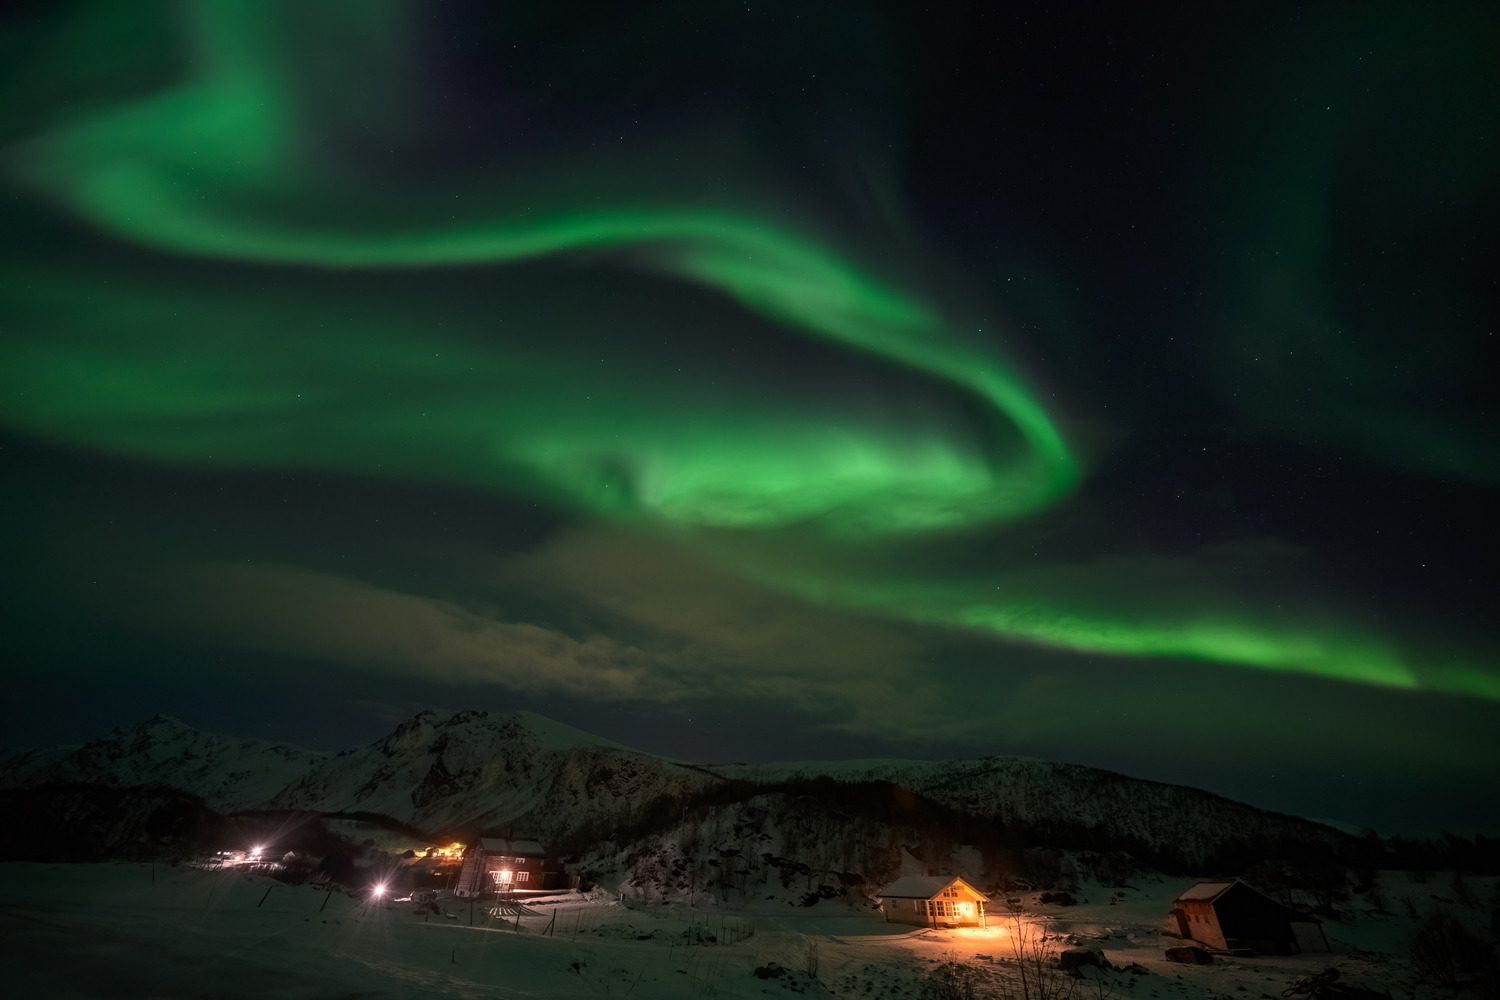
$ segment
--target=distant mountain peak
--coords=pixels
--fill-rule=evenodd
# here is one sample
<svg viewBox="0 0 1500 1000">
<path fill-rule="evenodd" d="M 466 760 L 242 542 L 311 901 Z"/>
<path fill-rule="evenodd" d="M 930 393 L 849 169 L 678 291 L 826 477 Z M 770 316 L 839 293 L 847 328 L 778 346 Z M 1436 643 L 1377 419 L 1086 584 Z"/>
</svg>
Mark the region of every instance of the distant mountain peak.
<svg viewBox="0 0 1500 1000">
<path fill-rule="evenodd" d="M 448 711 L 423 709 L 397 725 L 396 729 L 376 743 L 390 748 L 401 747 L 408 750 L 480 731 L 491 732 L 509 740 L 534 743 L 537 749 L 558 752 L 579 748 L 598 748 L 630 753 L 644 752 L 533 712 L 522 710 L 510 713 L 492 713 L 481 710 Z"/>
</svg>

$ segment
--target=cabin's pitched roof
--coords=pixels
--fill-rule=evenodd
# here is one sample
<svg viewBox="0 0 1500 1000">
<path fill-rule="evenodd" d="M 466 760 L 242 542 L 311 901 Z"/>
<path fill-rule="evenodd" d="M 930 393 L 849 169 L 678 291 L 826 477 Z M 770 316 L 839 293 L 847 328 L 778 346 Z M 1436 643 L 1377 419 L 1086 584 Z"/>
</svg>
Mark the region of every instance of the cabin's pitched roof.
<svg viewBox="0 0 1500 1000">
<path fill-rule="evenodd" d="M 984 893 L 980 892 L 961 878 L 952 876 L 908 876 L 897 879 L 876 895 L 883 898 L 935 899 L 943 890 L 956 883 L 960 883 L 984 899 L 990 898 Z"/>
</svg>

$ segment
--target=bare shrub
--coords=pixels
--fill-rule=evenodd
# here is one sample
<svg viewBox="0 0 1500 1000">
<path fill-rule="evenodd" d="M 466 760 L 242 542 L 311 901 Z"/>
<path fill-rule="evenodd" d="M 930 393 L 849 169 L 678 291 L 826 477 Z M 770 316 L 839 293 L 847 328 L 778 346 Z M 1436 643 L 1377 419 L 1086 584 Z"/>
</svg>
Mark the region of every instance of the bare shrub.
<svg viewBox="0 0 1500 1000">
<path fill-rule="evenodd" d="M 809 938 L 806 944 L 804 956 L 804 971 L 810 979 L 814 980 L 818 978 L 820 960 L 819 959 L 819 948 L 818 941 L 814 938 Z"/>
<path fill-rule="evenodd" d="M 975 966 L 962 960 L 956 951 L 951 951 L 944 955 L 944 960 L 929 974 L 921 993 L 921 1000 L 986 1000 L 996 995 L 981 978 L 979 971 Z"/>
<path fill-rule="evenodd" d="M 1450 989 L 1462 982 L 1473 981 L 1482 974 L 1485 965 L 1494 962 L 1488 948 L 1446 908 L 1438 908 L 1430 912 L 1410 938 L 1409 951 L 1413 963 L 1420 972 Z"/>
<path fill-rule="evenodd" d="M 1453 896 L 1460 904 L 1469 909 L 1478 909 L 1479 901 L 1470 884 L 1459 871 L 1454 871 L 1452 875 L 1450 889 Z"/>
<path fill-rule="evenodd" d="M 1008 907 L 1009 913 L 1006 924 L 1011 950 L 1021 989 L 1020 1000 L 1069 1000 L 1079 982 L 1060 969 L 1057 959 L 1057 949 L 1049 944 L 1047 936 L 1041 929 L 1025 921 L 1020 905 L 1013 904 Z"/>
</svg>

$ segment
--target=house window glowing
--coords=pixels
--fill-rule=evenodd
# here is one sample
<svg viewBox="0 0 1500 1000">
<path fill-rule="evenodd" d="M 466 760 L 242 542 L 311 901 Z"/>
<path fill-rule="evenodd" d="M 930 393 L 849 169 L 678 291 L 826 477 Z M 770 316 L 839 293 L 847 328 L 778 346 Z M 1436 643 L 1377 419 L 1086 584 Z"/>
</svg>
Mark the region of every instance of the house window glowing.
<svg viewBox="0 0 1500 1000">
<path fill-rule="evenodd" d="M 503 870 L 492 873 L 492 877 L 497 884 L 511 884 L 513 877 L 513 872 L 507 870 Z"/>
<path fill-rule="evenodd" d="M 958 905 L 958 910 L 961 915 L 966 916 L 971 916 L 973 913 L 973 904 L 968 902 L 964 902 L 959 904 Z"/>
</svg>

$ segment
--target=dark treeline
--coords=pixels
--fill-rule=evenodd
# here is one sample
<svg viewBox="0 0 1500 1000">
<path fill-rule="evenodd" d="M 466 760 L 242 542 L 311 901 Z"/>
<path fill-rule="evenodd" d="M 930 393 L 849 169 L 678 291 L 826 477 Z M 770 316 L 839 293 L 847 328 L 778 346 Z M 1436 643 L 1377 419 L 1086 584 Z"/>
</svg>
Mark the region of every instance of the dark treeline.
<svg viewBox="0 0 1500 1000">
<path fill-rule="evenodd" d="M 421 831 L 378 814 L 323 814 L 307 810 L 252 811 L 225 815 L 212 810 L 197 796 L 171 788 L 151 787 L 117 788 L 87 784 L 70 784 L 0 792 L 0 860 L 75 863 L 111 861 L 181 861 L 205 858 L 217 852 L 262 847 L 269 861 L 292 853 L 305 860 L 287 867 L 291 873 L 316 871 L 305 859 L 333 860 L 334 867 L 352 867 L 364 849 L 328 829 L 325 820 L 344 819 L 360 820 L 422 838 Z"/>
<path fill-rule="evenodd" d="M 135 861 L 167 860 L 213 849 L 231 839 L 234 827 L 228 818 L 208 808 L 199 797 L 170 788 L 112 788 L 96 785 L 79 784 L 0 792 L 0 861 L 68 862 Z"/>
</svg>

